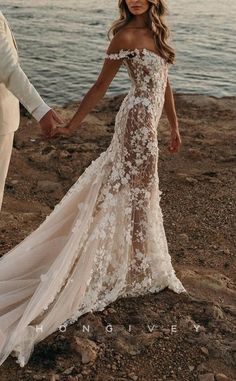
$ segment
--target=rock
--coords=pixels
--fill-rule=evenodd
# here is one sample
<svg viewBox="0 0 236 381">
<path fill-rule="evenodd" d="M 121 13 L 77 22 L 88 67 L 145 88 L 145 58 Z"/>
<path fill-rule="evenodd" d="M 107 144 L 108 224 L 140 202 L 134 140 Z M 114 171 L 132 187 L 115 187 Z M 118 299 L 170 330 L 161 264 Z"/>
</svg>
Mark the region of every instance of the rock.
<svg viewBox="0 0 236 381">
<path fill-rule="evenodd" d="M 19 181 L 17 180 L 12 180 L 8 182 L 10 183 L 9 184 L 13 186 L 19 183 Z"/>
<path fill-rule="evenodd" d="M 186 178 L 188 176 L 187 173 L 179 172 L 176 173 L 178 177 L 179 176 L 181 178 Z"/>
<path fill-rule="evenodd" d="M 223 311 L 222 311 L 220 306 L 216 305 L 211 305 L 207 307 L 205 311 L 205 314 L 209 316 L 214 318 L 216 320 L 222 320 L 224 319 L 224 315 Z"/>
<path fill-rule="evenodd" d="M 74 345 L 73 346 L 76 351 L 76 352 L 80 354 L 82 358 L 82 363 L 85 364 L 91 362 L 91 363 L 95 362 L 95 361 L 97 357 L 99 348 L 92 340 L 85 338 L 79 337 L 75 337 L 76 344 Z"/>
<path fill-rule="evenodd" d="M 64 371 L 63 374 L 68 375 L 70 375 L 75 368 L 74 366 L 73 366 L 69 368 Z"/>
<path fill-rule="evenodd" d="M 58 168 L 58 172 L 61 178 L 64 179 L 71 179 L 73 176 L 73 167 L 68 166 L 64 165 L 62 166 L 60 166 L 59 170 Z"/>
<path fill-rule="evenodd" d="M 215 375 L 215 380 L 218 381 L 233 381 L 225 375 L 223 374 L 219 373 Z"/>
<path fill-rule="evenodd" d="M 115 379 L 114 377 L 110 375 L 106 375 L 105 378 L 103 375 L 102 381 L 116 381 L 116 377 Z"/>
<path fill-rule="evenodd" d="M 114 308 L 110 307 L 107 309 L 108 314 L 109 313 L 116 313 L 116 310 Z"/>
<path fill-rule="evenodd" d="M 138 376 L 133 373 L 129 373 L 131 374 L 128 374 L 128 377 L 133 381 L 137 381 L 138 380 Z"/>
<path fill-rule="evenodd" d="M 95 379 L 93 380 L 96 381 L 117 381 L 121 379 L 119 378 L 120 379 L 115 378 L 111 375 L 105 375 L 103 374 L 100 378 L 99 376 Z"/>
<path fill-rule="evenodd" d="M 132 335 L 127 332 L 124 328 L 125 327 L 119 327 L 119 325 L 116 325 L 114 330 L 114 334 L 112 338 L 113 342 L 114 349 L 119 352 L 124 353 L 124 352 L 134 356 L 138 354 L 142 349 L 150 346 L 155 342 L 161 337 L 163 337 L 163 332 L 159 332 L 145 333 L 141 333 L 136 335 Z"/>
<path fill-rule="evenodd" d="M 56 158 L 57 156 L 56 152 L 54 151 L 52 151 L 47 154 L 40 153 L 38 152 L 34 152 L 28 155 L 28 160 L 33 163 L 35 163 L 38 165 L 43 165 L 44 168 L 46 164 L 47 168 L 50 160 Z"/>
<path fill-rule="evenodd" d="M 206 347 L 202 347 L 199 349 L 203 352 L 202 353 L 208 356 L 209 354 L 209 352 L 207 348 Z"/>
<path fill-rule="evenodd" d="M 161 332 L 166 335 L 169 335 L 170 333 L 170 329 L 168 328 L 161 328 Z"/>
<path fill-rule="evenodd" d="M 208 181 L 211 183 L 217 183 L 215 184 L 219 183 L 220 185 L 221 181 L 222 180 L 215 178 L 210 178 Z"/>
<path fill-rule="evenodd" d="M 98 147 L 96 143 L 83 143 L 78 146 L 80 147 L 77 147 L 77 150 L 80 152 L 86 152 L 90 151 L 94 152 L 94 151 L 96 152 L 97 147 Z"/>
<path fill-rule="evenodd" d="M 201 381 L 215 381 L 215 378 L 213 373 L 205 373 L 207 374 L 199 375 L 198 380 Z"/>
<path fill-rule="evenodd" d="M 198 183 L 198 180 L 192 177 L 187 177 L 185 178 L 188 183 L 194 183 L 192 184 L 197 183 Z"/>
<path fill-rule="evenodd" d="M 225 158 L 223 157 L 220 158 L 222 162 L 227 162 L 225 163 L 230 162 L 235 162 L 236 161 L 236 157 L 233 155 L 229 155 L 229 156 Z"/>
<path fill-rule="evenodd" d="M 52 375 L 51 376 L 50 381 L 59 381 L 60 380 L 60 376 L 58 374 L 54 374 Z"/>
<path fill-rule="evenodd" d="M 189 148 L 188 151 L 190 157 L 193 158 L 200 158 L 201 156 L 201 152 L 198 150 L 194 148 Z"/>
<path fill-rule="evenodd" d="M 62 189 L 61 184 L 56 182 L 53 182 L 48 180 L 44 180 L 42 181 L 38 181 L 37 188 L 38 191 L 47 192 L 61 191 Z"/>
<path fill-rule="evenodd" d="M 204 372 L 208 372 L 209 370 L 203 362 L 202 364 L 201 364 L 197 367 L 197 371 L 203 373 Z"/>
<path fill-rule="evenodd" d="M 130 355 L 135 356 L 139 354 L 141 352 L 132 350 L 129 352 Z"/>
<path fill-rule="evenodd" d="M 128 354 L 133 355 L 134 351 L 136 356 L 137 352 L 135 352 L 134 349 L 133 345 L 132 345 L 129 343 L 122 337 L 118 337 L 114 342 L 114 344 L 113 344 L 116 351 L 119 351 L 121 353 L 130 353 Z"/>
<path fill-rule="evenodd" d="M 182 173 L 181 172 L 177 173 L 178 176 L 181 180 L 186 181 L 189 183 L 198 183 L 198 180 L 195 178 L 191 176 L 187 176 L 189 175 L 186 173 Z"/>
<path fill-rule="evenodd" d="M 193 320 L 191 316 L 187 315 L 183 317 L 181 317 L 179 322 L 180 328 L 185 329 L 189 329 L 194 331 L 195 333 L 197 329 L 198 333 L 200 330 L 200 325 Z"/>
<path fill-rule="evenodd" d="M 180 235 L 179 233 L 179 238 L 185 240 L 185 241 L 189 241 L 189 236 L 185 233 L 181 233 Z"/>
<path fill-rule="evenodd" d="M 67 151 L 63 150 L 59 152 L 59 157 L 63 159 L 66 158 L 70 157 L 72 155 Z"/>
<path fill-rule="evenodd" d="M 198 377 L 198 381 L 215 381 L 215 378 L 214 373 L 206 373 L 204 374 L 200 374 Z"/>
</svg>

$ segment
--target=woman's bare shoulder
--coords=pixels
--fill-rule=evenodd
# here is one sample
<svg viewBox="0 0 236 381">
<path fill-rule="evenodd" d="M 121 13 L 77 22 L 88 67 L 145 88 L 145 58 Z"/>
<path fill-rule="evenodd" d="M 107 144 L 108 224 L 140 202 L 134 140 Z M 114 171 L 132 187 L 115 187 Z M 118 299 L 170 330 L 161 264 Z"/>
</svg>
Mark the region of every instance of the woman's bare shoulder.
<svg viewBox="0 0 236 381">
<path fill-rule="evenodd" d="M 115 53 L 121 50 L 121 49 L 125 50 L 127 49 L 131 49 L 135 42 L 135 37 L 134 30 L 129 29 L 125 29 L 125 27 L 118 31 L 112 39 L 107 50 L 107 52 L 108 54 L 113 53 Z"/>
</svg>

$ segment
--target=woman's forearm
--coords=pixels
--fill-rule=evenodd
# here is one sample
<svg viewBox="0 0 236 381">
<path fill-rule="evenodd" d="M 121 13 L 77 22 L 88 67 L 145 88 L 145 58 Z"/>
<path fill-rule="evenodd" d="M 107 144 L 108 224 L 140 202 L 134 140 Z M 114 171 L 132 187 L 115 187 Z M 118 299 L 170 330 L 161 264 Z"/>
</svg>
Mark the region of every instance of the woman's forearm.
<svg viewBox="0 0 236 381">
<path fill-rule="evenodd" d="M 165 97 L 164 108 L 168 119 L 172 129 L 178 129 L 178 120 L 175 108 L 175 105 L 173 93 L 168 79 L 165 93 Z"/>
<path fill-rule="evenodd" d="M 103 97 L 105 94 L 107 90 L 107 88 L 103 86 L 98 85 L 95 83 L 90 89 L 85 96 L 82 101 L 77 111 L 69 123 L 69 127 L 73 130 L 77 128 L 81 123 L 87 115 L 97 104 Z"/>
</svg>

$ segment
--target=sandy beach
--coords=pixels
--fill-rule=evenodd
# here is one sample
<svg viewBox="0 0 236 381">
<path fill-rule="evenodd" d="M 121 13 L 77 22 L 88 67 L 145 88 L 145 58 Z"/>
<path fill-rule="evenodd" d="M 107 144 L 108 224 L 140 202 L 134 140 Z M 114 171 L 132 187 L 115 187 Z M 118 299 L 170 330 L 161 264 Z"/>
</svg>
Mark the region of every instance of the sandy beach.
<svg viewBox="0 0 236 381">
<path fill-rule="evenodd" d="M 178 154 L 171 154 L 166 150 L 169 143 L 170 128 L 164 111 L 158 128 L 160 188 L 162 192 L 161 203 L 170 255 L 177 274 L 193 298 L 178 294 L 166 289 L 160 293 L 137 298 L 120 299 L 108 306 L 104 311 L 86 314 L 64 332 L 56 332 L 37 345 L 29 362 L 25 368 L 20 368 L 10 356 L 0 368 L 0 381 L 22 380 L 79 381 L 223 381 L 236 380 L 236 315 L 235 204 L 235 163 L 236 159 L 235 146 L 236 97 L 217 98 L 204 95 L 175 94 L 175 100 L 183 146 Z M 105 97 L 87 117 L 76 134 L 68 138 L 59 138 L 51 140 L 43 140 L 36 122 L 26 114 L 22 115 L 21 125 L 15 136 L 14 146 L 0 221 L 0 255 L 4 254 L 17 244 L 40 224 L 91 162 L 109 146 L 114 130 L 115 116 L 125 94 L 114 97 Z M 63 108 L 56 108 L 65 119 L 70 119 L 77 107 L 77 103 Z M 82 324 L 91 325 L 91 332 L 82 332 Z M 114 327 L 112 333 L 105 332 L 108 323 Z M 128 324 L 132 324 L 132 332 L 127 331 Z"/>
</svg>

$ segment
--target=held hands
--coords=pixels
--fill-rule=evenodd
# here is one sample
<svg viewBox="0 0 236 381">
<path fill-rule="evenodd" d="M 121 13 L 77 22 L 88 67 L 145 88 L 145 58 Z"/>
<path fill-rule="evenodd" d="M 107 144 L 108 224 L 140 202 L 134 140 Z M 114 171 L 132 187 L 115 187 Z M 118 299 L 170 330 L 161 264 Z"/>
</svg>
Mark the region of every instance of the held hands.
<svg viewBox="0 0 236 381">
<path fill-rule="evenodd" d="M 51 138 L 55 138 L 61 135 L 65 136 L 69 136 L 74 132 L 75 128 L 73 127 L 71 122 L 67 123 L 52 109 L 47 112 L 39 122 L 42 132 L 43 136 L 48 139 Z"/>
<path fill-rule="evenodd" d="M 53 136 L 53 132 L 58 124 L 60 125 L 64 123 L 63 119 L 52 109 L 50 109 L 41 119 L 39 122 L 39 125 L 40 123 L 42 133 L 45 138 L 49 138 Z"/>
<path fill-rule="evenodd" d="M 175 153 L 179 151 L 181 144 L 182 143 L 178 127 L 176 127 L 171 129 L 171 141 L 169 146 L 168 147 L 168 151 L 171 153 Z"/>
<path fill-rule="evenodd" d="M 53 130 L 52 137 L 65 136 L 69 136 L 73 134 L 71 133 L 73 133 L 75 129 L 72 129 L 69 123 L 64 126 L 58 127 Z"/>
</svg>

